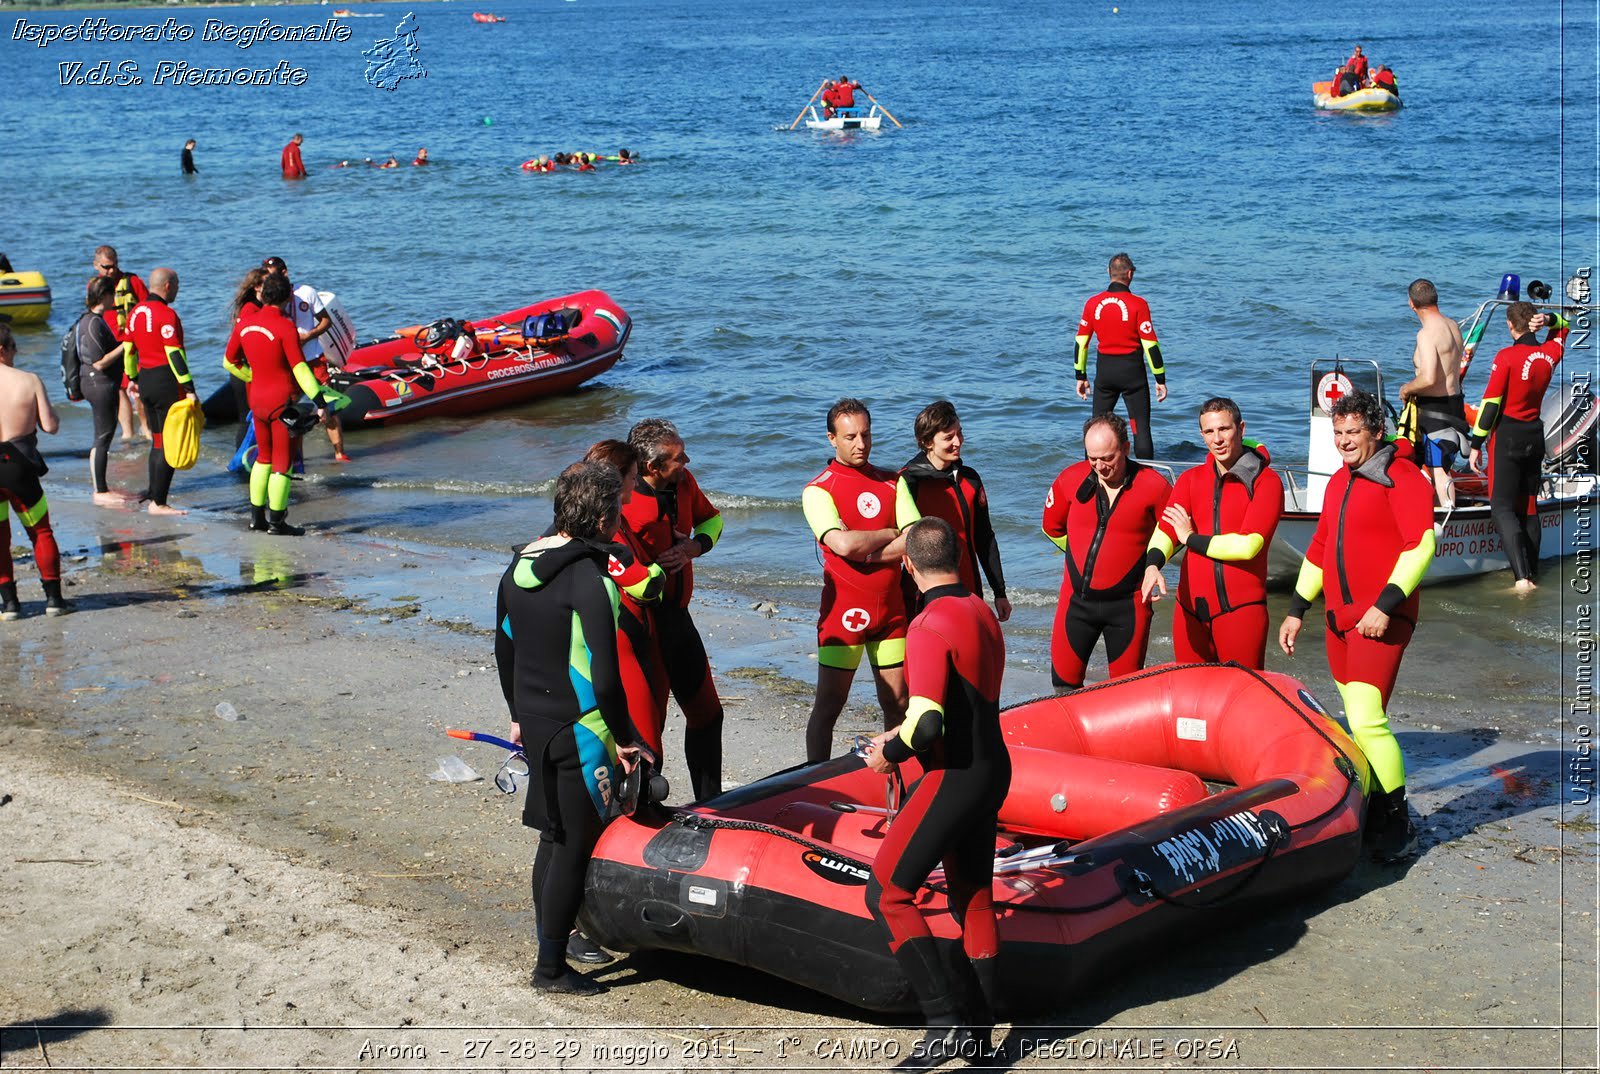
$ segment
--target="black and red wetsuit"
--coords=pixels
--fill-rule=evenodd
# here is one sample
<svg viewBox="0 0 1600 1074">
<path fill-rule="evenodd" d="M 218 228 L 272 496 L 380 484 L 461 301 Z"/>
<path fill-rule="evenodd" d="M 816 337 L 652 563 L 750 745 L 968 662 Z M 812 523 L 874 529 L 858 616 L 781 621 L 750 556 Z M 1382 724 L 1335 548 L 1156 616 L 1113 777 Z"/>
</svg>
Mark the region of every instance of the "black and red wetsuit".
<svg viewBox="0 0 1600 1074">
<path fill-rule="evenodd" d="M 1373 86 L 1387 91 L 1399 97 L 1397 81 L 1392 71 L 1380 70 L 1373 77 Z"/>
<path fill-rule="evenodd" d="M 1159 343 L 1153 329 L 1149 305 L 1124 283 L 1112 282 L 1106 290 L 1089 298 L 1084 307 L 1075 338 L 1074 370 L 1077 381 L 1087 381 L 1088 344 L 1092 335 L 1097 341 L 1097 360 L 1094 380 L 1093 415 L 1111 413 L 1120 397 L 1125 403 L 1134 436 L 1134 455 L 1146 459 L 1154 455 L 1153 440 L 1149 427 L 1150 413 L 1150 393 L 1144 370 L 1146 363 L 1157 384 L 1166 384 L 1166 373 Z"/>
<path fill-rule="evenodd" d="M 193 394 L 192 379 L 188 369 L 181 320 L 165 300 L 153 294 L 136 305 L 128 317 L 127 334 L 134 347 L 134 354 L 129 361 L 129 374 L 138 381 L 140 398 L 153 439 L 148 462 L 149 483 L 148 498 L 156 504 L 165 506 L 175 470 L 166 462 L 163 449 L 163 430 L 168 411 L 183 396 Z"/>
<path fill-rule="evenodd" d="M 1158 471 L 1129 459 L 1121 491 L 1112 500 L 1087 460 L 1063 469 L 1047 494 L 1041 527 L 1066 557 L 1051 643 L 1052 678 L 1058 687 L 1082 687 L 1089 657 L 1103 634 L 1112 679 L 1142 669 L 1148 644 L 1152 608 L 1139 597 L 1147 546 L 1172 488 Z"/>
<path fill-rule="evenodd" d="M 961 461 L 944 471 L 934 467 L 925 453 L 918 453 L 901 469 L 900 477 L 921 516 L 941 518 L 949 524 L 957 540 L 959 551 L 958 569 L 962 583 L 970 592 L 982 597 L 984 592 L 982 579 L 985 575 L 996 599 L 1005 598 L 1006 591 L 998 544 L 991 522 L 986 490 L 978 472 Z M 908 593 L 907 608 L 921 606 L 915 594 Z"/>
<path fill-rule="evenodd" d="M 684 713 L 686 722 L 684 749 L 695 799 L 702 800 L 721 792 L 723 709 L 714 684 L 704 644 L 688 608 L 693 590 L 693 567 L 691 561 L 664 577 L 660 602 L 652 611 L 653 641 L 671 693 Z M 701 490 L 691 472 L 683 470 L 676 483 L 655 490 L 642 477 L 624 496 L 620 528 L 628 532 L 631 545 L 647 567 L 686 534 L 697 542 L 703 554 L 712 550 L 722 531 L 722 517 Z M 665 720 L 665 694 L 658 691 L 659 713 L 651 725 L 660 729 Z"/>
<path fill-rule="evenodd" d="M 13 511 L 23 524 L 33 546 L 35 564 L 42 582 L 58 584 L 60 577 L 60 555 L 49 516 L 47 499 L 39 479 L 48 470 L 37 448 L 37 434 L 33 433 L 11 441 L 0 441 L 0 587 L 10 587 L 8 591 L 13 598 L 15 579 L 11 548 L 10 516 Z"/>
<path fill-rule="evenodd" d="M 1569 326 L 1565 319 L 1554 314 L 1551 329 L 1542 345 L 1530 331 L 1496 355 L 1471 437 L 1472 448 L 1479 448 L 1490 436 L 1490 510 L 1515 578 L 1532 580 L 1538 574 L 1541 528 L 1536 499 L 1545 451 L 1545 430 L 1540 416 L 1543 399 L 1557 365 L 1561 362 Z"/>
<path fill-rule="evenodd" d="M 1182 564 L 1172 627 L 1175 660 L 1182 662 L 1235 662 L 1260 670 L 1263 666 L 1269 622 L 1265 594 L 1269 550 L 1283 510 L 1283 486 L 1264 447 L 1247 441 L 1245 453 L 1224 473 L 1213 458 L 1180 474 L 1167 502 L 1187 509 L 1195 529 L 1186 543 L 1187 555 Z M 1164 520 L 1151 538 L 1147 561 L 1160 568 L 1176 551 L 1177 533 Z"/>
<path fill-rule="evenodd" d="M 889 947 L 912 984 L 929 1025 L 982 1024 L 965 1016 L 982 1005 L 972 975 L 961 963 L 975 966 L 981 980 L 1000 951 L 992 895 L 997 813 L 1009 789 L 1012 767 L 998 719 L 1005 650 L 999 622 L 981 598 L 952 583 L 925 592 L 925 609 L 911 623 L 907 637 L 906 677 L 910 701 L 898 735 L 884 743 L 883 758 L 898 764 L 919 756 L 924 772 L 876 852 L 866 902 L 887 933 Z M 915 898 L 933 868 L 943 862 L 950 912 L 961 924 L 966 959 L 951 966 L 943 960 Z"/>
<path fill-rule="evenodd" d="M 1327 618 L 1326 647 L 1330 670 L 1343 699 L 1352 734 L 1369 759 L 1374 777 L 1385 792 L 1404 786 L 1404 765 L 1399 747 L 1388 727 L 1387 709 L 1404 651 L 1414 632 L 1420 605 L 1419 586 L 1434 556 L 1433 486 L 1412 460 L 1412 444 L 1401 440 L 1384 444 L 1359 468 L 1342 467 L 1330 478 L 1324 494 L 1322 513 L 1303 562 L 1288 615 L 1302 620 L 1319 592 L 1324 598 Z M 1372 607 L 1390 617 L 1382 636 L 1369 639 L 1355 628 Z"/>
<path fill-rule="evenodd" d="M 1354 76 L 1357 82 L 1357 89 L 1365 85 L 1369 71 L 1369 61 L 1365 55 L 1352 55 L 1346 62 L 1345 68 Z"/>
</svg>

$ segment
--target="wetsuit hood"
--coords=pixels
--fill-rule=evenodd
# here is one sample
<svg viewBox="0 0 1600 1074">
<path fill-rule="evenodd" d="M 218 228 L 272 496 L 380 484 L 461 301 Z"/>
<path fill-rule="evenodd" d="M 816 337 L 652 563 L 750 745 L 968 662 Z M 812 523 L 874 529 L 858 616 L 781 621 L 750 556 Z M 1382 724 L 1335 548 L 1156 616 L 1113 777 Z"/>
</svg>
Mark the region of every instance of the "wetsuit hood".
<svg viewBox="0 0 1600 1074">
<path fill-rule="evenodd" d="M 1255 482 L 1270 463 L 1270 453 L 1263 445 L 1247 439 L 1243 441 L 1245 450 L 1238 460 L 1222 475 L 1223 479 L 1230 477 L 1238 479 L 1253 496 Z"/>
<path fill-rule="evenodd" d="M 940 470 L 931 463 L 925 452 L 919 452 L 902 467 L 902 474 L 906 477 L 915 480 L 931 479 L 955 482 L 962 467 L 960 462 L 946 470 Z"/>
<path fill-rule="evenodd" d="M 1385 488 L 1394 488 L 1394 482 L 1387 472 L 1393 461 L 1398 458 L 1411 456 L 1412 450 L 1409 441 L 1388 441 L 1378 448 L 1369 459 L 1358 467 L 1352 469 L 1352 478 L 1361 477 L 1372 481 Z"/>
</svg>

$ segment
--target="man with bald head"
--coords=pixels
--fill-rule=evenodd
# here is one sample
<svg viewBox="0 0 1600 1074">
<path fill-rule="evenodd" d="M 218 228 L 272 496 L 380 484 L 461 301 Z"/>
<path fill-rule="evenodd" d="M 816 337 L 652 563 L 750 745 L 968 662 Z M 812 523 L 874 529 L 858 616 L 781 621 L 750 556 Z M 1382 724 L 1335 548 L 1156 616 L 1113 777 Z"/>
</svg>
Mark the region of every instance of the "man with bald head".
<svg viewBox="0 0 1600 1074">
<path fill-rule="evenodd" d="M 128 336 L 133 346 L 126 359 L 128 377 L 138 382 L 141 402 L 153 436 L 148 465 L 149 483 L 145 496 L 150 514 L 186 514 L 166 503 L 175 471 L 164 458 L 163 431 L 168 410 L 182 397 L 195 394 L 185 352 L 181 321 L 171 305 L 179 290 L 179 278 L 172 268 L 160 267 L 150 273 L 147 298 L 134 307 L 128 318 Z"/>
</svg>

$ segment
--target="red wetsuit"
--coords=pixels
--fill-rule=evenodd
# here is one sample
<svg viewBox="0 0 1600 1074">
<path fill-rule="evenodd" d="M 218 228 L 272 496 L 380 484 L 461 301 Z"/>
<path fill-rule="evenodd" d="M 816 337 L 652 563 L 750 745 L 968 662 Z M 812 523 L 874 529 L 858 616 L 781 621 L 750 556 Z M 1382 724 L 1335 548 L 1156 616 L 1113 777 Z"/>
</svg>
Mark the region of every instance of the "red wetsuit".
<svg viewBox="0 0 1600 1074">
<path fill-rule="evenodd" d="M 168 410 L 183 396 L 193 393 L 191 377 L 187 365 L 181 321 L 175 311 L 160 297 L 152 294 L 133 308 L 128 318 L 127 335 L 135 349 L 140 400 L 153 438 L 148 460 L 149 498 L 156 504 L 165 505 L 175 470 L 165 462 L 163 430 Z"/>
<path fill-rule="evenodd" d="M 1077 380 L 1086 382 L 1090 337 L 1097 339 L 1097 359 L 1094 380 L 1093 415 L 1113 412 L 1119 398 L 1125 403 L 1134 437 L 1134 455 L 1147 459 L 1155 453 L 1150 428 L 1150 392 L 1144 371 L 1146 363 L 1157 384 L 1165 385 L 1166 373 L 1158 339 L 1154 332 L 1148 303 L 1122 283 L 1114 282 L 1104 291 L 1092 296 L 1085 304 L 1075 336 L 1074 371 Z"/>
<path fill-rule="evenodd" d="M 1398 88 L 1394 74 L 1390 71 L 1380 70 L 1373 78 L 1373 83 L 1375 87 L 1383 89 L 1398 96 Z"/>
<path fill-rule="evenodd" d="M 897 510 L 897 475 L 870 464 L 857 469 L 834 460 L 808 484 L 803 498 L 807 519 L 822 550 L 824 581 L 817 628 L 819 652 L 828 647 L 856 647 L 905 637 L 907 619 L 900 583 L 901 570 L 899 562 L 860 563 L 838 555 L 821 540 L 834 529 L 865 530 L 901 528 Z M 900 666 L 898 657 L 876 666 Z M 825 494 L 825 502 L 814 497 L 813 488 Z M 821 510 L 812 510 L 812 504 L 821 504 Z"/>
<path fill-rule="evenodd" d="M 981 598 L 984 592 L 980 573 L 987 576 L 996 599 L 1005 598 L 1006 591 L 997 541 L 991 523 L 986 490 L 977 471 L 963 463 L 942 471 L 931 465 L 925 453 L 918 453 L 902 468 L 901 475 L 922 517 L 939 517 L 949 524 L 957 540 L 960 552 L 958 567 L 962 585 Z M 908 606 L 917 606 L 916 602 L 908 601 Z"/>
<path fill-rule="evenodd" d="M 836 86 L 834 103 L 836 108 L 855 108 L 854 90 L 860 85 L 852 82 L 841 82 Z"/>
<path fill-rule="evenodd" d="M 692 561 L 665 576 L 660 604 L 652 609 L 651 642 L 668 687 L 686 716 L 685 750 L 694 796 L 699 801 L 721 791 L 721 731 L 724 715 L 702 639 L 687 608 L 694 588 Z M 683 469 L 676 484 L 655 490 L 641 477 L 624 500 L 620 524 L 641 561 L 652 565 L 685 534 L 700 544 L 702 555 L 713 548 L 722 531 L 722 518 L 689 471 Z M 664 726 L 666 693 L 657 687 L 654 693 L 656 704 L 651 727 Z M 641 666 L 649 666 L 649 656 L 640 658 Z"/>
<path fill-rule="evenodd" d="M 1433 498 L 1432 485 L 1413 462 L 1410 442 L 1401 440 L 1385 445 L 1357 471 L 1342 466 L 1330 479 L 1324 494 L 1322 514 L 1306 554 L 1306 562 L 1316 573 L 1327 611 L 1327 648 L 1332 676 L 1338 683 L 1363 682 L 1379 688 L 1386 709 L 1401 658 L 1417 621 L 1420 604 L 1418 586 L 1432 555 Z M 1353 629 L 1372 606 L 1389 615 L 1391 622 L 1382 638 L 1368 639 Z M 1315 596 L 1303 567 L 1289 614 L 1302 618 Z M 1407 571 L 1399 561 L 1409 552 L 1408 560 L 1417 560 L 1425 541 L 1428 550 L 1416 570 Z"/>
<path fill-rule="evenodd" d="M 288 179 L 298 179 L 306 177 L 307 173 L 302 157 L 299 144 L 292 141 L 284 146 L 281 155 L 281 166 L 283 178 Z"/>
<path fill-rule="evenodd" d="M 301 391 L 293 367 L 305 364 L 295 324 L 279 307 L 269 305 L 242 315 L 235 325 L 225 348 L 224 360 L 237 367 L 248 367 L 251 374 L 247 393 L 258 449 L 258 461 L 269 463 L 272 473 L 287 475 L 293 462 L 293 438 L 279 419 Z"/>
<path fill-rule="evenodd" d="M 1369 72 L 1369 63 L 1366 55 L 1353 55 L 1345 62 L 1346 69 L 1357 79 L 1357 89 L 1365 85 Z"/>
<path fill-rule="evenodd" d="M 1108 497 L 1088 460 L 1063 469 L 1046 496 L 1042 525 L 1045 533 L 1066 556 L 1051 645 L 1052 676 L 1057 686 L 1081 687 L 1088 660 L 1101 635 L 1105 636 L 1111 678 L 1129 674 L 1143 667 L 1150 627 L 1151 606 L 1140 599 L 1139 590 L 1145 562 L 1145 551 L 1170 492 L 1170 485 L 1159 472 L 1129 459 L 1123 487 L 1114 500 Z"/>
<path fill-rule="evenodd" d="M 998 719 L 1005 650 L 999 622 L 981 598 L 952 583 L 924 593 L 925 608 L 910 625 L 907 636 L 906 677 L 910 702 L 899 734 L 885 743 L 882 756 L 897 764 L 919 756 L 924 772 L 875 854 L 866 902 L 886 932 L 890 948 L 910 982 L 930 1024 L 952 1024 L 951 1017 L 983 1004 L 943 962 L 915 897 L 934 867 L 943 862 L 951 912 L 961 926 L 964 950 L 982 980 L 991 974 L 999 948 L 992 898 L 997 812 L 1009 789 L 1012 767 Z"/>
<path fill-rule="evenodd" d="M 1225 474 L 1212 458 L 1178 476 L 1168 502 L 1186 508 L 1194 526 L 1181 569 L 1172 630 L 1175 658 L 1179 662 L 1235 662 L 1263 670 L 1268 624 L 1265 590 L 1269 550 L 1283 510 L 1283 486 L 1264 447 L 1247 443 L 1245 452 Z M 1175 550 L 1176 533 L 1164 520 L 1159 525 L 1161 537 L 1153 538 L 1148 561 L 1160 567 Z"/>
<path fill-rule="evenodd" d="M 1557 315 L 1544 343 L 1540 344 L 1533 333 L 1526 333 L 1495 356 L 1478 416 L 1470 436 L 1472 447 L 1479 448 L 1490 435 L 1490 499 L 1491 513 L 1515 578 L 1533 580 L 1538 573 L 1541 527 L 1536 498 L 1545 451 L 1545 430 L 1540 416 L 1543 399 L 1563 354 L 1569 324 Z"/>
</svg>

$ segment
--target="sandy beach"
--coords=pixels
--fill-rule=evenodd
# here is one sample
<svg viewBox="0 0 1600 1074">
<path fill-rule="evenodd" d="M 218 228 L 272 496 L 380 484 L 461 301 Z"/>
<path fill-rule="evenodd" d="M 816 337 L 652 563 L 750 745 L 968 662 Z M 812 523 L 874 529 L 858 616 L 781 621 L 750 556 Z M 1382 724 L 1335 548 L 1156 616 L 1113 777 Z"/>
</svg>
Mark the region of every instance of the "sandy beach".
<svg viewBox="0 0 1600 1074">
<path fill-rule="evenodd" d="M 590 1000 L 539 997 L 526 986 L 533 955 L 527 878 L 535 837 L 519 823 L 520 804 L 484 781 L 454 784 L 428 778 L 449 754 L 492 776 L 496 751 L 444 737 L 447 726 L 503 733 L 506 719 L 484 619 L 501 563 L 486 555 L 323 533 L 292 541 L 246 533 L 238 518 L 205 513 L 174 520 L 88 508 L 64 496 L 52 504 L 76 615 L 45 619 L 30 561 L 18 563 L 27 618 L 0 629 L 0 826 L 6 845 L 0 903 L 8 971 L 0 981 L 0 1066 L 19 1069 L 646 1070 L 885 1069 L 919 1034 L 749 970 L 677 955 L 628 955 L 599 973 L 612 991 Z M 1424 730 L 1449 719 L 1413 702 L 1399 728 L 1423 825 L 1422 853 L 1405 870 L 1363 866 L 1324 896 L 1130 958 L 1126 973 L 1088 995 L 1059 998 L 1046 1022 L 1010 1026 L 990 1067 L 1001 1069 L 1595 1070 L 1597 834 L 1570 746 L 1514 742 L 1489 729 Z M 728 706 L 728 782 L 740 782 L 798 762 L 809 701 L 803 615 L 770 618 L 707 592 L 700 618 Z M 840 736 L 877 723 L 859 685 Z M 666 774 L 686 785 L 674 741 Z"/>
</svg>

